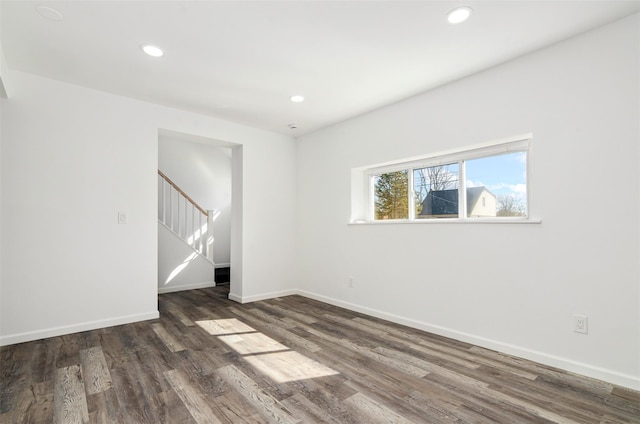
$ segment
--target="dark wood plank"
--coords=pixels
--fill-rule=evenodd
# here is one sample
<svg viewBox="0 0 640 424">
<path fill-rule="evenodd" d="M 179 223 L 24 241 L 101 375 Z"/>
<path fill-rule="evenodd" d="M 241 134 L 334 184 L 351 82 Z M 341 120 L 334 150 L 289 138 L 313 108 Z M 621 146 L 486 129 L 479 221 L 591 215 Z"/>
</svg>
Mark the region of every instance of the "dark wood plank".
<svg viewBox="0 0 640 424">
<path fill-rule="evenodd" d="M 85 389 L 79 364 L 57 369 L 55 380 L 55 386 L 53 394 L 54 404 L 53 423 L 66 424 L 88 423 L 89 420 Z"/>
<path fill-rule="evenodd" d="M 80 350 L 80 357 L 83 379 L 85 383 L 86 393 L 89 395 L 99 393 L 107 390 L 111 388 L 111 378 L 102 349 L 99 346 Z"/>
<path fill-rule="evenodd" d="M 17 400 L 16 406 L 10 414 L 5 417 L 0 416 L 0 423 L 49 423 L 53 422 L 54 402 L 53 403 L 54 381 L 45 381 L 45 382 L 33 384 L 22 390 Z"/>
<path fill-rule="evenodd" d="M 293 415 L 289 410 L 276 399 L 263 389 L 253 380 L 234 365 L 230 365 L 219 369 L 215 372 L 219 375 L 232 387 L 254 406 L 254 408 L 270 422 L 275 422 L 285 424 L 296 424 L 302 421 Z"/>
<path fill-rule="evenodd" d="M 90 422 L 96 424 L 127 424 L 124 418 L 123 412 L 116 395 L 115 390 L 110 389 L 105 391 L 101 391 L 87 396 L 87 403 Z"/>
<path fill-rule="evenodd" d="M 208 403 L 189 382 L 187 378 L 178 370 L 171 370 L 164 373 L 174 391 L 184 404 L 195 421 L 199 424 L 218 424 L 222 423 L 210 407 Z"/>
</svg>

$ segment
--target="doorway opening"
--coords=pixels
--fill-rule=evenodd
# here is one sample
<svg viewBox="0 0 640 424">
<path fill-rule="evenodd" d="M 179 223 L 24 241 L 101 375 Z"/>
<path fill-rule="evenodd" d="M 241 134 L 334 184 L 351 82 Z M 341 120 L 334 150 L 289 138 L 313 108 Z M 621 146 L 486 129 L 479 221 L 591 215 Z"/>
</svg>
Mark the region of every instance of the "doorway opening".
<svg viewBox="0 0 640 424">
<path fill-rule="evenodd" d="M 158 171 L 173 184 L 166 185 L 166 181 L 159 181 L 158 192 L 158 293 L 209 287 L 216 285 L 229 285 L 231 293 L 242 293 L 241 267 L 242 187 L 242 145 L 168 130 L 160 129 L 158 133 Z M 205 257 L 195 249 L 195 255 L 175 238 L 180 237 L 189 242 L 196 240 L 210 247 Z M 204 213 L 206 225 L 196 219 L 196 209 Z"/>
</svg>

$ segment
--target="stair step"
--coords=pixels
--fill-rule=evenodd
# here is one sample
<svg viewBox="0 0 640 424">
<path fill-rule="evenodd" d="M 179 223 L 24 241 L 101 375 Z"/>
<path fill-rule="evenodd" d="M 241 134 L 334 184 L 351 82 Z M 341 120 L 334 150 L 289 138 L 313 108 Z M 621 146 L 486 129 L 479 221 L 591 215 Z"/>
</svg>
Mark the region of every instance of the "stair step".
<svg viewBox="0 0 640 424">
<path fill-rule="evenodd" d="M 230 267 L 222 267 L 218 268 L 215 268 L 215 280 L 216 284 L 225 283 L 231 282 L 230 281 Z"/>
</svg>

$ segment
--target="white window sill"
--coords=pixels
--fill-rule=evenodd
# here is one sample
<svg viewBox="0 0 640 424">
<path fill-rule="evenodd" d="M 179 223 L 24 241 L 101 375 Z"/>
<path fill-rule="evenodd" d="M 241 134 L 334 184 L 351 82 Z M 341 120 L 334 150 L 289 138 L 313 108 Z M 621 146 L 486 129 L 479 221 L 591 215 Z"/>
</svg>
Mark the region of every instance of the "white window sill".
<svg viewBox="0 0 640 424">
<path fill-rule="evenodd" d="M 540 219 L 525 219 L 517 218 L 513 219 L 503 218 L 480 218 L 460 219 L 447 218 L 443 219 L 398 220 L 357 221 L 354 221 L 347 224 L 350 225 L 356 226 L 363 225 L 382 225 L 405 224 L 419 224 L 417 225 L 425 224 L 429 225 L 438 224 L 541 224 L 542 220 Z"/>
</svg>

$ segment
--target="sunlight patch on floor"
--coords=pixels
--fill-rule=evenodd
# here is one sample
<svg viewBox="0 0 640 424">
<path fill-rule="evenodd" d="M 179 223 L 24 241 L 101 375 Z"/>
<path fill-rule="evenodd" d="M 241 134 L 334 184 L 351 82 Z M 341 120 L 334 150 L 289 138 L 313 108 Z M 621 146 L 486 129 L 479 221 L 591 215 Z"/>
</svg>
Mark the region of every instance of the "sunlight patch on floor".
<svg viewBox="0 0 640 424">
<path fill-rule="evenodd" d="M 281 352 L 264 354 L 244 357 L 246 361 L 261 372 L 269 377 L 278 383 L 329 376 L 339 374 L 338 372 L 295 351 L 287 351 Z"/>
<path fill-rule="evenodd" d="M 253 328 L 234 318 L 230 319 L 207 320 L 197 321 L 195 323 L 205 330 L 209 335 L 220 335 L 244 333 L 256 332 L 257 331 Z"/>
<path fill-rule="evenodd" d="M 246 333 L 242 334 L 218 336 L 221 341 L 222 341 L 237 352 L 243 355 L 280 351 L 290 349 L 262 333 L 256 332 L 254 333 Z"/>
<path fill-rule="evenodd" d="M 326 366 L 295 351 L 258 331 L 238 319 L 232 318 L 230 319 L 216 319 L 195 321 L 196 324 L 209 334 L 215 336 L 239 354 L 251 365 L 260 372 L 278 383 L 329 376 L 339 374 L 338 372 Z"/>
</svg>

